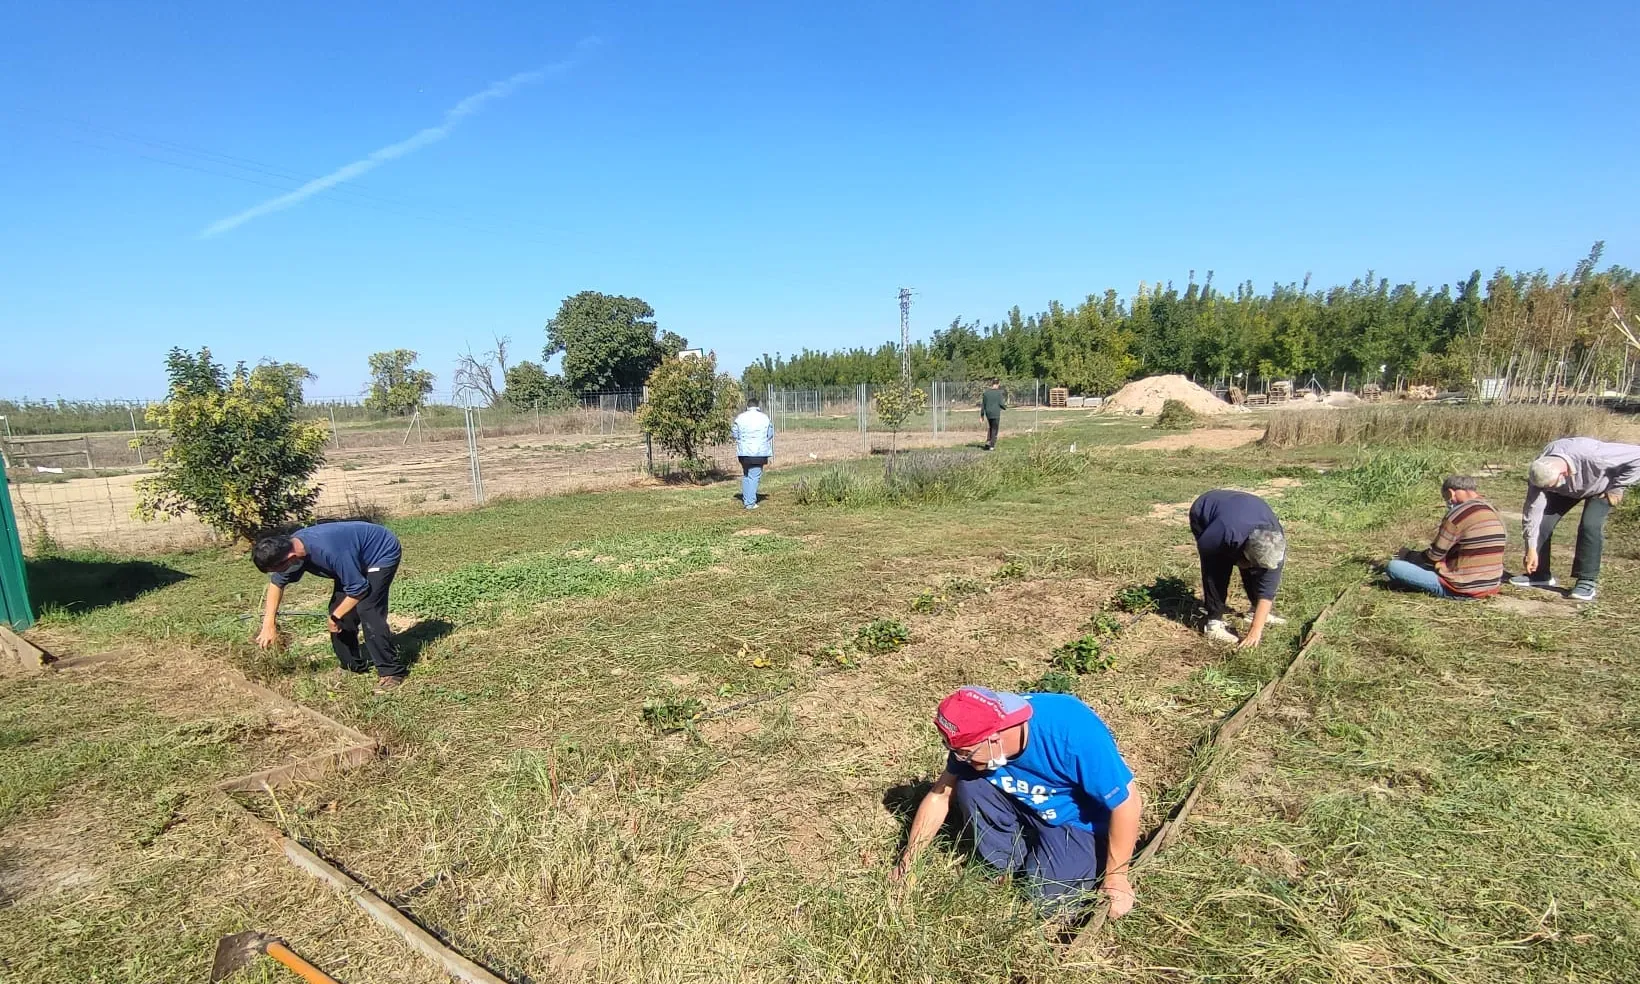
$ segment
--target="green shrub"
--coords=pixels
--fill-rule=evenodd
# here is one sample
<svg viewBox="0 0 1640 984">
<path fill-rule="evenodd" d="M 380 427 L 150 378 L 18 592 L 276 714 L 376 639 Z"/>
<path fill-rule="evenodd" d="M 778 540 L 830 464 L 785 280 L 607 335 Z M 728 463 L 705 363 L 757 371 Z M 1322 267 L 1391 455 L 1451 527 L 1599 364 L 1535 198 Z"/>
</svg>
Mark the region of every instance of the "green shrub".
<svg viewBox="0 0 1640 984">
<path fill-rule="evenodd" d="M 690 463 L 699 462 L 701 449 L 728 440 L 735 411 L 740 401 L 739 387 L 729 375 L 717 373 L 716 355 L 700 357 L 663 359 L 647 378 L 647 400 L 637 411 L 637 423 L 659 446 Z"/>
<path fill-rule="evenodd" d="M 1148 588 L 1143 586 L 1128 586 L 1118 591 L 1112 601 L 1112 605 L 1119 611 L 1131 614 L 1139 614 L 1155 610 L 1156 605 Z"/>
<path fill-rule="evenodd" d="M 1078 674 L 1107 671 L 1115 667 L 1115 654 L 1106 651 L 1103 639 L 1089 634 L 1057 647 L 1052 654 L 1052 667 L 1066 672 Z"/>
<path fill-rule="evenodd" d="M 1200 416 L 1183 401 L 1172 399 L 1166 399 L 1154 425 L 1155 429 L 1174 430 L 1189 430 L 1195 428 L 1200 422 Z"/>
<path fill-rule="evenodd" d="M 859 629 L 855 641 L 856 647 L 863 652 L 878 654 L 891 652 L 904 646 L 910 640 L 909 628 L 898 620 L 878 619 Z"/>
<path fill-rule="evenodd" d="M 242 362 L 231 372 L 214 362 L 207 348 L 196 356 L 176 347 L 166 358 L 170 387 L 166 400 L 148 407 L 147 421 L 165 436 L 148 439 L 162 450 L 156 462 L 158 473 L 137 482 L 137 515 L 145 520 L 193 514 L 217 532 L 247 540 L 269 527 L 310 519 L 321 489 L 311 478 L 322 462 L 327 435 L 323 424 L 297 420 L 302 383 L 312 375 L 299 365 L 266 363 L 249 370 Z"/>
<path fill-rule="evenodd" d="M 1046 671 L 1037 680 L 1020 684 L 1021 689 L 1028 692 L 1074 694 L 1077 679 L 1075 674 L 1056 669 Z"/>
<path fill-rule="evenodd" d="M 667 732 L 691 729 L 706 711 L 704 703 L 697 698 L 675 696 L 651 697 L 645 701 L 641 712 L 642 720 L 657 732 Z"/>
<path fill-rule="evenodd" d="M 1090 619 L 1088 625 L 1088 634 L 1100 638 L 1112 638 L 1119 634 L 1123 627 L 1121 620 L 1107 612 L 1100 612 Z"/>
</svg>

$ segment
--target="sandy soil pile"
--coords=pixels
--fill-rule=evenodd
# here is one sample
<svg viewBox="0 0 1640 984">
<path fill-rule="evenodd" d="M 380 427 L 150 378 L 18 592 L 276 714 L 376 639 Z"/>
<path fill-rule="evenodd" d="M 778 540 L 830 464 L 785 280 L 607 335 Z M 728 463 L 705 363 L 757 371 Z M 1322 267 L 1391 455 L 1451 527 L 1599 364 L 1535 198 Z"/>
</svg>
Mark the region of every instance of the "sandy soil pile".
<svg viewBox="0 0 1640 984">
<path fill-rule="evenodd" d="M 1239 410 L 1181 375 L 1171 374 L 1143 378 L 1127 384 L 1106 401 L 1102 409 L 1109 411 L 1130 413 L 1141 412 L 1146 415 L 1159 415 L 1165 401 L 1170 399 L 1179 400 L 1199 414 L 1218 415 Z"/>
</svg>

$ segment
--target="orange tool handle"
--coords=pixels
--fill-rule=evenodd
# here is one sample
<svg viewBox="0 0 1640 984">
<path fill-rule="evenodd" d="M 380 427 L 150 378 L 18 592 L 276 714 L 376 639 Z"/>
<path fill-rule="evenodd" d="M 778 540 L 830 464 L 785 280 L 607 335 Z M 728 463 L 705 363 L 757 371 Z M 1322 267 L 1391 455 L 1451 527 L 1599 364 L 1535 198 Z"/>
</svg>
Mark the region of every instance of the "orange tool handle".
<svg viewBox="0 0 1640 984">
<path fill-rule="evenodd" d="M 340 984 L 335 979 L 314 966 L 279 942 L 268 942 L 265 953 L 291 970 L 309 984 Z"/>
</svg>

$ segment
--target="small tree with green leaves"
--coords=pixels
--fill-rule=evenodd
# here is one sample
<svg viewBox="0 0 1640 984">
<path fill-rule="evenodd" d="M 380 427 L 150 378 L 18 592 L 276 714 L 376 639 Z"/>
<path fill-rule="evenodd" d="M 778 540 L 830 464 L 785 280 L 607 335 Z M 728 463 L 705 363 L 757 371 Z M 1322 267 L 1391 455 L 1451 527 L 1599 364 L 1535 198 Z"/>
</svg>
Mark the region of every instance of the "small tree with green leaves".
<svg viewBox="0 0 1640 984">
<path fill-rule="evenodd" d="M 303 367 L 289 363 L 265 363 L 249 370 L 242 362 L 231 372 L 213 361 L 207 348 L 194 355 L 176 347 L 166 359 L 170 386 L 166 400 L 148 407 L 147 422 L 164 436 L 145 439 L 158 447 L 157 474 L 137 482 L 137 515 L 145 521 L 192 513 L 219 533 L 249 540 L 261 529 L 310 518 L 321 489 L 311 478 L 322 463 L 327 434 L 323 423 L 297 420 L 303 381 L 313 378 Z"/>
<path fill-rule="evenodd" d="M 686 468 L 699 467 L 701 449 L 728 440 L 733 418 L 740 401 L 740 388 L 730 376 L 718 373 L 715 354 L 697 358 L 667 358 L 650 373 L 647 382 L 647 400 L 637 413 L 638 425 L 662 448 L 684 459 Z"/>
<path fill-rule="evenodd" d="M 419 354 L 412 350 L 398 349 L 369 355 L 368 362 L 372 382 L 364 403 L 367 409 L 399 415 L 407 415 L 420 408 L 432 391 L 435 377 L 431 371 L 413 368 Z"/>
<path fill-rule="evenodd" d="M 899 432 L 910 418 L 927 410 L 928 392 L 904 381 L 898 381 L 882 386 L 874 397 L 876 413 L 880 421 L 892 431 L 891 454 L 897 454 L 897 438 Z"/>
<path fill-rule="evenodd" d="M 573 409 L 576 400 L 561 375 L 549 374 L 540 363 L 525 361 L 508 368 L 505 375 L 504 400 L 518 410 L 534 410 L 558 412 Z"/>
</svg>

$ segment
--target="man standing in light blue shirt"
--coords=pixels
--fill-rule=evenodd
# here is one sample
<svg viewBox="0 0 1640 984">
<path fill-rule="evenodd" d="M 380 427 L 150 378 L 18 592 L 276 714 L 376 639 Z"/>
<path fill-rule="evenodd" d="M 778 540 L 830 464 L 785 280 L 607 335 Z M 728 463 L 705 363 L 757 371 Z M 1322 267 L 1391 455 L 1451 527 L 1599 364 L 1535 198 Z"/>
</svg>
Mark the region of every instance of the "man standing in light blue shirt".
<svg viewBox="0 0 1640 984">
<path fill-rule="evenodd" d="M 758 508 L 758 486 L 764 468 L 773 458 L 774 427 L 769 417 L 761 411 L 756 397 L 747 397 L 745 411 L 735 418 L 732 427 L 732 434 L 736 442 L 738 459 L 743 469 L 742 500 L 747 510 Z"/>
<path fill-rule="evenodd" d="M 1048 693 L 1013 694 L 966 686 L 941 702 L 934 719 L 948 749 L 946 767 L 918 807 L 895 878 L 905 878 L 919 853 L 934 839 L 955 804 L 959 823 L 971 837 L 976 855 L 995 868 L 1020 876 L 1026 888 L 1052 908 L 1073 905 L 1100 889 L 1109 900 L 1112 919 L 1128 913 L 1135 902 L 1127 872 L 1139 834 L 1141 796 L 1108 728 L 1093 710 L 1074 696 Z"/>
</svg>

